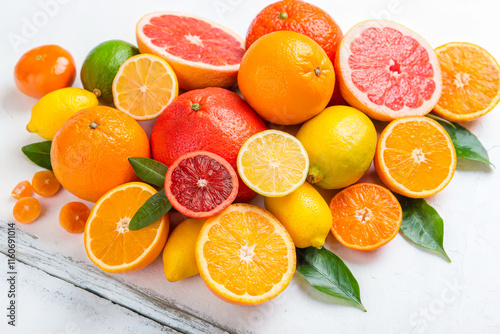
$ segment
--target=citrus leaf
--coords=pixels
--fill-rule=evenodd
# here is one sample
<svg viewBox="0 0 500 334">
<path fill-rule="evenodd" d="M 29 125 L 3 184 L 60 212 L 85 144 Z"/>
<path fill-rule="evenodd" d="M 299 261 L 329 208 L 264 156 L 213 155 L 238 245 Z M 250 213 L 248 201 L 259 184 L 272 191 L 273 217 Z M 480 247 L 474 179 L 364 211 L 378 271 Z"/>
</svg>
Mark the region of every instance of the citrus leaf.
<svg viewBox="0 0 500 334">
<path fill-rule="evenodd" d="M 352 302 L 366 312 L 365 308 L 361 302 L 359 285 L 349 269 L 341 259 L 333 253 L 324 247 L 320 249 L 312 247 L 301 249 L 297 248 L 298 261 L 297 270 L 313 287 L 322 292 L 339 298 L 347 300 Z"/>
<path fill-rule="evenodd" d="M 128 159 L 134 171 L 140 178 L 146 182 L 160 187 L 164 187 L 165 177 L 168 167 L 161 163 L 152 159 L 141 157 L 129 157 Z"/>
<path fill-rule="evenodd" d="M 397 195 L 398 200 L 401 204 L 403 211 L 403 218 L 400 230 L 403 235 L 409 240 L 417 245 L 440 253 L 447 261 L 451 262 L 451 260 L 446 253 L 443 246 L 444 228 L 443 219 L 439 216 L 438 212 L 423 199 L 415 199 Z"/>
<path fill-rule="evenodd" d="M 22 152 L 33 162 L 39 166 L 48 170 L 52 170 L 51 161 L 50 159 L 51 141 L 43 141 L 45 142 L 40 142 L 28 145 L 22 147 Z"/>
<path fill-rule="evenodd" d="M 137 230 L 141 229 L 150 225 L 158 220 L 172 208 L 171 204 L 166 196 L 164 188 L 157 193 L 151 196 L 139 209 L 134 215 L 131 220 L 129 224 L 129 230 Z"/>
</svg>

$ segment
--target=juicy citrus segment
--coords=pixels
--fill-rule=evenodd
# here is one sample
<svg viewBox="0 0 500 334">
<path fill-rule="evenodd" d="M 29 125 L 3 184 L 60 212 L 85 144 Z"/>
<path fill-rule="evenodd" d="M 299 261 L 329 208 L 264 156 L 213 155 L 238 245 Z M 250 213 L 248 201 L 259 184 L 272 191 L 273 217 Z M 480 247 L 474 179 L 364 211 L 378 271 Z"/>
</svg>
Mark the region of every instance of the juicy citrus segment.
<svg viewBox="0 0 500 334">
<path fill-rule="evenodd" d="M 309 166 L 309 161 L 307 153 L 301 143 L 293 136 L 284 132 L 275 130 L 266 130 L 255 135 L 249 138 L 242 147 L 238 155 L 237 164 L 239 174 L 242 179 L 251 189 L 264 196 L 273 197 L 285 196 L 295 190 L 304 182 L 308 172 Z"/>
<path fill-rule="evenodd" d="M 338 193 L 331 201 L 330 206 L 333 218 L 333 224 L 331 230 L 337 240 L 347 247 L 359 250 L 373 250 L 387 243 L 395 237 L 399 230 L 402 220 L 402 210 L 398 201 L 392 193 L 387 189 L 375 184 L 365 183 L 361 183 L 349 187 Z"/>
<path fill-rule="evenodd" d="M 450 181 L 456 168 L 456 153 L 450 137 L 439 123 L 427 117 L 418 116 L 399 119 L 390 123 L 382 133 L 378 141 L 375 163 L 378 174 L 386 185 L 392 190 L 405 196 L 417 198 L 430 196 L 442 190 Z"/>
<path fill-rule="evenodd" d="M 436 53 L 441 66 L 443 78 L 443 91 L 440 99 L 438 103 L 434 108 L 434 112 L 440 116 L 454 122 L 466 121 L 474 119 L 485 114 L 494 108 L 500 100 L 500 66 L 492 56 L 484 49 L 474 44 L 459 42 L 446 44 L 436 49 Z"/>
<path fill-rule="evenodd" d="M 85 247 L 88 255 L 92 262 L 106 272 L 117 273 L 136 271 L 151 263 L 160 253 L 166 241 L 169 227 L 168 215 L 148 226 L 136 231 L 129 230 L 129 222 L 137 210 L 157 191 L 146 183 L 132 182 L 114 188 L 99 199 L 92 211 L 85 227 Z"/>
<path fill-rule="evenodd" d="M 141 54 L 132 57 L 125 61 L 121 66 L 113 82 L 113 95 L 116 108 L 128 114 L 138 120 L 146 120 L 154 118 L 160 115 L 163 111 L 178 95 L 178 87 L 176 75 L 173 70 L 167 62 L 161 58 L 150 54 Z"/>
<path fill-rule="evenodd" d="M 255 206 L 246 204 L 235 204 L 230 206 L 220 214 L 206 221 L 199 235 L 196 246 L 196 259 L 201 276 L 210 289 L 219 297 L 230 302 L 248 305 L 257 304 L 270 300 L 283 291 L 289 283 L 295 271 L 295 247 L 289 234 L 276 218 L 265 210 Z"/>
</svg>

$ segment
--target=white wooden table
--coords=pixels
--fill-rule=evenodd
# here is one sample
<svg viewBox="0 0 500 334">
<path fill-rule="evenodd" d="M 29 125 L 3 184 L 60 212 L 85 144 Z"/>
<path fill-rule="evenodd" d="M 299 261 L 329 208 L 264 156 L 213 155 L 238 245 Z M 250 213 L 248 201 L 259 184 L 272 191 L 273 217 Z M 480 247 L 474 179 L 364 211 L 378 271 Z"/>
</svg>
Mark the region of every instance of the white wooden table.
<svg viewBox="0 0 500 334">
<path fill-rule="evenodd" d="M 11 190 L 20 180 L 29 179 L 39 168 L 26 159 L 19 148 L 42 139 L 24 130 L 35 100 L 25 96 L 16 89 L 12 77 L 13 68 L 20 55 L 35 46 L 54 43 L 63 46 L 72 53 L 79 69 L 88 51 L 100 42 L 111 39 L 121 39 L 135 43 L 135 24 L 142 15 L 152 11 L 167 10 L 190 12 L 218 21 L 244 36 L 249 23 L 259 10 L 272 1 L 240 0 L 127 1 L 26 0 L 5 2 L 0 13 L 2 44 L 0 75 L 0 166 L 0 288 L 0 333 L 168 333 L 173 332 L 218 333 L 233 332 L 278 333 L 364 332 L 375 333 L 500 333 L 500 242 L 500 215 L 498 211 L 500 200 L 500 178 L 498 170 L 460 160 L 458 170 L 450 185 L 441 193 L 429 200 L 445 220 L 445 247 L 453 262 L 449 264 L 441 258 L 413 246 L 399 234 L 390 244 L 376 251 L 365 253 L 349 250 L 339 244 L 330 235 L 326 245 L 344 260 L 358 280 L 367 314 L 315 290 L 297 273 L 284 293 L 270 302 L 254 307 L 236 306 L 224 303 L 209 292 L 198 275 L 173 284 L 164 279 L 161 258 L 140 272 L 123 275 L 106 274 L 92 265 L 85 254 L 82 235 L 70 235 L 59 226 L 57 218 L 61 206 L 75 198 L 66 191 L 60 191 L 55 197 L 40 200 L 44 207 L 41 218 L 31 225 L 16 225 L 17 285 L 17 327 L 7 326 L 7 233 L 7 223 L 13 221 L 12 212 L 14 201 L 9 196 Z M 484 47 L 500 60 L 500 19 L 500 3 L 495 0 L 420 0 L 343 1 L 337 0 L 312 1 L 327 10 L 345 31 L 359 21 L 372 18 L 390 18 L 422 34 L 433 47 L 452 41 L 469 41 Z M 478 121 L 464 125 L 477 135 L 489 152 L 491 160 L 500 168 L 500 108 Z M 8 42 L 15 34 L 23 37 L 20 44 Z M 378 181 L 372 168 L 364 179 Z M 27 21 L 39 26 L 26 31 Z M 149 122 L 143 125 L 149 130 L 153 124 Z M 75 86 L 82 87 L 78 77 Z"/>
</svg>

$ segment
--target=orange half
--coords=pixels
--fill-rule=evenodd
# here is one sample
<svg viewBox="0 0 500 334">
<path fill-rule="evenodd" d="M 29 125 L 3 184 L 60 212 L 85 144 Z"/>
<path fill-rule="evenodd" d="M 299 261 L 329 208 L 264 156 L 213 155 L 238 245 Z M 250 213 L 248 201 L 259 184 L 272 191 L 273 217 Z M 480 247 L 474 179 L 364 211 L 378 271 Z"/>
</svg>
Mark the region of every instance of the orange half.
<svg viewBox="0 0 500 334">
<path fill-rule="evenodd" d="M 164 215 L 161 219 L 148 226 L 136 231 L 129 230 L 129 222 L 138 209 L 153 195 L 157 192 L 153 187 L 141 182 L 130 182 L 114 188 L 101 197 L 96 203 L 86 223 L 84 234 L 84 243 L 87 254 L 92 262 L 102 270 L 111 273 L 123 273 L 136 271 L 146 266 L 156 259 L 165 245 L 169 230 L 169 222 L 168 215 Z"/>
</svg>

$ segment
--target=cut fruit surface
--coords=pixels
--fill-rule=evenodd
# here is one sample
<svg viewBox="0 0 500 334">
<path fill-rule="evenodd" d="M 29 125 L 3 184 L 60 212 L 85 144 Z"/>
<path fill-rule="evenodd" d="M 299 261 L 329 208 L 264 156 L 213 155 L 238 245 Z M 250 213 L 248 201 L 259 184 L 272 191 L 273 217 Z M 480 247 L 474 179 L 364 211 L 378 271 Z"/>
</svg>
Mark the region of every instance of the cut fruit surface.
<svg viewBox="0 0 500 334">
<path fill-rule="evenodd" d="M 286 288 L 294 274 L 296 262 L 295 247 L 289 234 L 276 218 L 264 209 L 248 204 L 233 204 L 218 215 L 207 220 L 200 232 L 196 245 L 196 261 L 202 278 L 213 293 L 220 298 L 228 302 L 245 305 L 253 305 L 262 303 L 275 297 Z"/>
<path fill-rule="evenodd" d="M 214 216 L 230 205 L 235 199 L 238 192 L 238 178 L 236 173 L 229 163 L 221 157 L 215 154 L 204 151 L 197 151 L 183 155 L 170 166 L 165 177 L 165 191 L 167 196 L 173 207 L 186 216 L 194 218 L 206 218 Z"/>
<path fill-rule="evenodd" d="M 123 273 L 136 271 L 146 266 L 156 259 L 165 245 L 169 229 L 169 223 L 168 214 L 164 216 L 153 224 L 136 231 L 129 230 L 129 222 L 136 212 L 156 191 L 153 187 L 141 182 L 130 182 L 117 187 L 109 191 L 99 199 L 92 210 L 85 227 L 84 242 L 87 254 L 92 262 L 102 270 L 111 273 Z"/>
<path fill-rule="evenodd" d="M 237 160 L 237 166 L 239 174 L 244 183 L 258 194 L 269 197 L 277 197 L 284 196 L 292 192 L 305 182 L 309 168 L 309 161 L 307 153 L 298 139 L 291 135 L 282 131 L 274 130 L 267 130 L 251 136 L 240 149 Z"/>
<path fill-rule="evenodd" d="M 439 123 L 428 117 L 418 116 L 402 118 L 395 120 L 388 125 L 380 135 L 375 156 L 375 165 L 378 175 L 387 187 L 395 192 L 408 197 L 419 198 L 431 196 L 442 190 L 452 180 L 456 167 L 456 153 L 450 137 L 446 131 Z"/>
<path fill-rule="evenodd" d="M 453 122 L 461 122 L 475 119 L 489 112 L 497 105 L 500 100 L 500 66 L 492 56 L 484 49 L 474 44 L 461 42 L 455 42 L 446 44 L 437 48 L 436 53 L 441 66 L 443 78 L 443 91 L 438 103 L 434 108 L 433 112 L 444 118 Z"/>
<path fill-rule="evenodd" d="M 235 83 L 239 66 L 245 50 L 243 39 L 227 28 L 209 20 L 199 17 L 187 14 L 172 12 L 155 12 L 144 16 L 138 23 L 136 29 L 137 42 L 141 53 L 150 53 L 155 54 L 167 60 L 174 69 L 178 77 L 180 88 L 187 90 L 198 89 L 212 86 L 229 87 Z"/>
<path fill-rule="evenodd" d="M 345 35 L 340 44 L 335 61 L 335 68 L 342 95 L 349 104 L 363 111 L 373 118 L 384 121 L 389 121 L 400 117 L 409 116 L 424 115 L 431 111 L 438 101 L 441 94 L 442 79 L 440 67 L 435 52 L 421 36 L 401 25 L 388 20 L 370 20 L 359 23 L 355 26 Z"/>
<path fill-rule="evenodd" d="M 398 201 L 392 193 L 387 189 L 378 185 L 370 183 L 360 183 L 349 187 L 338 193 L 330 202 L 330 208 L 333 218 L 332 233 L 340 243 L 349 248 L 366 251 L 376 249 L 387 243 L 395 237 L 399 230 L 402 220 L 402 209 Z"/>
<path fill-rule="evenodd" d="M 163 58 L 148 54 L 140 54 L 130 58 L 123 63 L 114 79 L 112 88 L 115 107 L 131 116 L 137 120 L 147 120 L 155 118 L 161 114 L 164 110 L 178 95 L 178 85 L 176 75 L 168 63 Z"/>
</svg>

